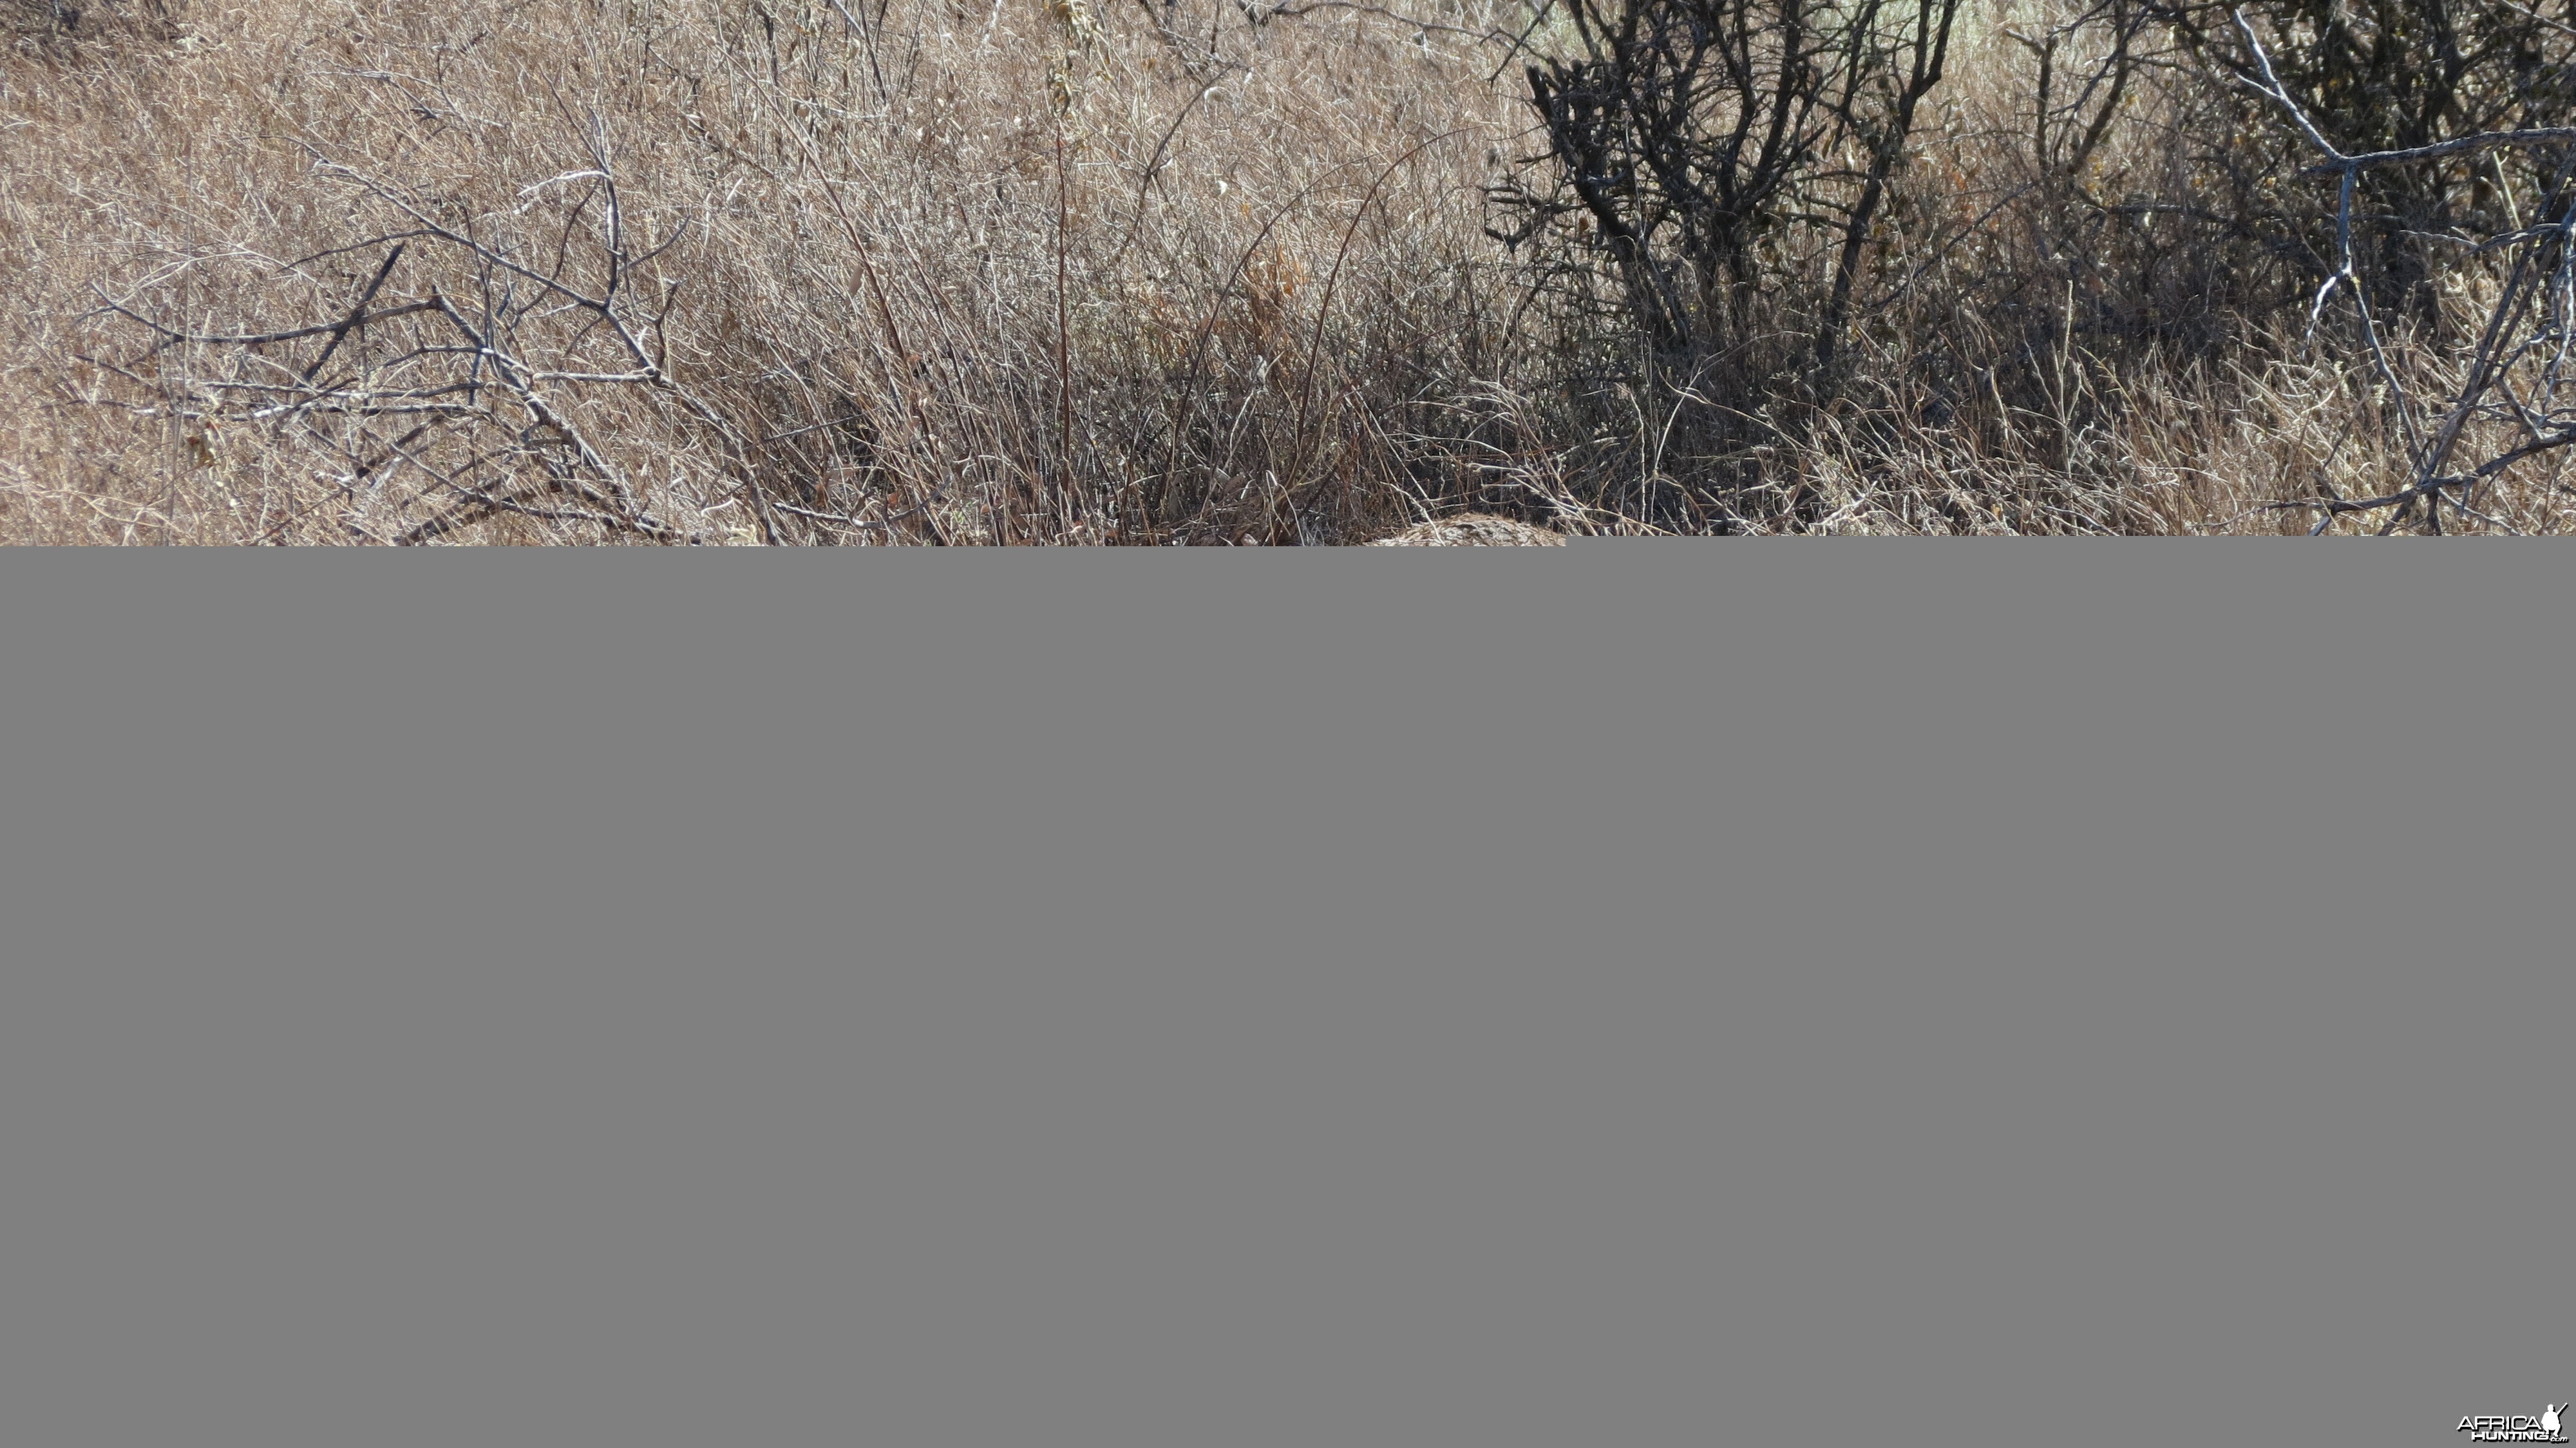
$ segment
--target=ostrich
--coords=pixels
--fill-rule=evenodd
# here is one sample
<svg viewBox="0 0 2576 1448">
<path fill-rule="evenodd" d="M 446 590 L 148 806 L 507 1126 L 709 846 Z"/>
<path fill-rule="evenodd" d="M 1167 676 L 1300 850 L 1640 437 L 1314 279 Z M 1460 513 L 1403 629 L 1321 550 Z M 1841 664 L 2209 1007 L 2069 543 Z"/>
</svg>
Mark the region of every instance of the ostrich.
<svg viewBox="0 0 2576 1448">
<path fill-rule="evenodd" d="M 1562 546 L 1566 541 L 1565 534 L 1493 515 L 1471 512 L 1421 524 L 1387 537 L 1372 540 L 1373 546 Z"/>
</svg>

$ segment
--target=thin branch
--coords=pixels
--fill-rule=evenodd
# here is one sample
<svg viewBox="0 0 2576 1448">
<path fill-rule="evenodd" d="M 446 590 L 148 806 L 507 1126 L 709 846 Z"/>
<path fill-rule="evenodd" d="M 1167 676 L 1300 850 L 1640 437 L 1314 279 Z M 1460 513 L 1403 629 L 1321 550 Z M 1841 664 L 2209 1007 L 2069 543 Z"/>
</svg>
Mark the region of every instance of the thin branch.
<svg viewBox="0 0 2576 1448">
<path fill-rule="evenodd" d="M 2504 132 L 2485 132 L 2414 148 L 2343 156 L 2305 168 L 2301 174 L 2314 175 L 2430 160 L 2500 148 L 2540 147 L 2576 144 L 2576 128 L 2538 128 Z"/>
<path fill-rule="evenodd" d="M 135 322 L 165 337 L 164 346 L 179 344 L 242 346 L 267 345 L 330 333 L 335 335 L 355 326 L 363 326 L 396 317 L 437 310 L 436 304 L 429 302 L 410 303 L 369 314 L 355 315 L 342 321 L 262 333 L 226 334 L 199 334 L 169 328 L 108 297 L 95 283 L 89 284 L 106 309 Z"/>
<path fill-rule="evenodd" d="M 409 243 L 395 245 L 348 315 L 332 332 L 328 341 L 311 366 L 306 369 L 301 380 L 309 386 L 352 329 L 364 323 L 366 310 L 403 256 Z"/>
</svg>

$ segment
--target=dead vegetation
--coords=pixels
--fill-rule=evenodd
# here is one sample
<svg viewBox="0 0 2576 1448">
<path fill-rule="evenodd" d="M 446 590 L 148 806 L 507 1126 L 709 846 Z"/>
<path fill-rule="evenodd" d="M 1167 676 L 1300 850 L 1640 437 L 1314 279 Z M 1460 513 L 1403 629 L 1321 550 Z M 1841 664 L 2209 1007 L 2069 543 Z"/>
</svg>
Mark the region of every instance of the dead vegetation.
<svg viewBox="0 0 2576 1448">
<path fill-rule="evenodd" d="M 2353 69 L 2291 8 L 2235 34 L 2207 12 L 2139 7 L 1629 0 L 1567 10 L 1485 0 L 1382 5 L 998 0 L 298 0 L 258 8 L 4 0 L 0 128 L 0 537 L 19 542 L 1253 544 L 1417 541 L 1436 533 L 2142 533 L 2568 529 L 2555 374 L 2570 309 L 2566 144 L 2532 141 L 2338 170 L 2291 119 L 2415 71 Z M 2451 103 L 2415 97 L 2351 133 L 2452 140 L 2549 122 L 2568 38 L 2524 25 L 2459 69 Z M 2259 33 L 2307 67 L 2261 94 L 2245 85 Z M 2342 176 L 2411 175 L 2343 206 Z"/>
</svg>

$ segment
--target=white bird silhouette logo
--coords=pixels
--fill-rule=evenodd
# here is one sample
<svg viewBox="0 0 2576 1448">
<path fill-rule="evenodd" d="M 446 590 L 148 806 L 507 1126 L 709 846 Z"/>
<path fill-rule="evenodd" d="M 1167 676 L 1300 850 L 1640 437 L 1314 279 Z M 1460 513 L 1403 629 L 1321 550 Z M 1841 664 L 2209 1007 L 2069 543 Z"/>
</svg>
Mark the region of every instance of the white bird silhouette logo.
<svg viewBox="0 0 2576 1448">
<path fill-rule="evenodd" d="M 2566 1405 L 2547 1405 L 2546 1410 L 2539 1420 L 2543 1432 L 2554 1437 L 2560 1433 L 2562 1407 L 2576 1407 L 2576 1402 Z"/>
</svg>

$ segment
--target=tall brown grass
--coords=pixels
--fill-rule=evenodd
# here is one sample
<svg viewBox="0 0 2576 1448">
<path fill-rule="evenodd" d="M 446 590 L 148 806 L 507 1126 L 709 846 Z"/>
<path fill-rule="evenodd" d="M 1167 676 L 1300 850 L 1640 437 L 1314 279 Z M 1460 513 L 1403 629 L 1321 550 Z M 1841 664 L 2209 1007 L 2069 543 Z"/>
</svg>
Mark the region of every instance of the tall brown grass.
<svg viewBox="0 0 2576 1448">
<path fill-rule="evenodd" d="M 1488 192 L 1535 164 L 1530 113 L 1501 44 L 1530 14 L 1500 0 L 1265 6 L 1024 0 L 287 0 L 257 7 L 95 5 L 72 22 L 49 0 L 11 0 L 18 39 L 0 72 L 0 538 L 20 542 L 1323 543 L 1357 541 L 1472 508 L 1572 532 L 2305 532 L 2319 488 L 2368 497 L 2405 471 L 2377 378 L 2275 317 L 2111 329 L 2063 240 L 2083 227 L 2027 143 L 2031 15 L 1984 13 L 1904 181 L 1899 212 L 1957 214 L 1950 227 L 1892 228 L 1875 250 L 1853 386 L 1828 397 L 1731 395 L 1717 378 L 1604 379 L 1571 253 L 1497 240 Z M 2179 91 L 2136 99 L 2139 118 L 2086 163 L 2097 194 L 2189 190 Z M 2501 526 L 2567 530 L 2554 474 L 2485 501 Z M 2169 249 L 2170 311 L 2190 303 L 2193 240 L 2146 207 L 2125 246 Z M 2400 337 L 2400 365 L 2431 385 L 2450 352 Z"/>
</svg>

